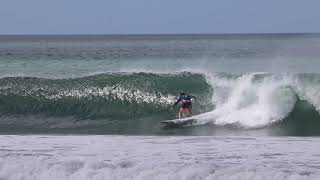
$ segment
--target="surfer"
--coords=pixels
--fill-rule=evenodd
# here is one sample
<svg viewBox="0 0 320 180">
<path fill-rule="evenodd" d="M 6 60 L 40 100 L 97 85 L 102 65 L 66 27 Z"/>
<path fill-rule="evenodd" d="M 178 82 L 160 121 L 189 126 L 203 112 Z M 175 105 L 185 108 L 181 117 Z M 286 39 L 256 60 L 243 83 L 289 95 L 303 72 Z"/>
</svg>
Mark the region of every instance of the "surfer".
<svg viewBox="0 0 320 180">
<path fill-rule="evenodd" d="M 179 113 L 179 117 L 180 119 L 183 118 L 183 114 L 186 112 L 190 113 L 189 114 L 189 117 L 193 116 L 192 115 L 192 102 L 191 100 L 193 97 L 189 95 L 184 94 L 186 93 L 181 92 L 180 94 L 179 92 L 179 97 L 178 99 L 173 106 L 173 109 L 179 102 L 180 104 Z"/>
</svg>

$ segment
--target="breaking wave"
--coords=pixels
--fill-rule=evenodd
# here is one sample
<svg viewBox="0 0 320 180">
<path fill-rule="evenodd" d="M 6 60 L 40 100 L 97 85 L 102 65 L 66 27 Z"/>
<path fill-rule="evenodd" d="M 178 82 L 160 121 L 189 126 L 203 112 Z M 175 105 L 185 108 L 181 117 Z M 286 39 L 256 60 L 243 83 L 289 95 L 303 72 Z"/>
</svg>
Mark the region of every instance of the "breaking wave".
<svg viewBox="0 0 320 180">
<path fill-rule="evenodd" d="M 25 131 L 29 128 L 45 131 L 49 129 L 72 129 L 72 132 L 79 132 L 82 128 L 85 132 L 89 131 L 100 133 L 102 128 L 104 133 L 126 131 L 134 129 L 142 133 L 148 129 L 152 129 L 157 122 L 167 119 L 174 119 L 177 115 L 175 110 L 170 110 L 178 92 L 182 91 L 196 96 L 193 105 L 198 125 L 233 126 L 249 129 L 263 128 L 273 126 L 295 127 L 301 123 L 301 119 L 307 119 L 304 124 L 315 124 L 319 120 L 320 100 L 320 74 L 283 74 L 255 73 L 235 75 L 224 73 L 200 73 L 182 72 L 170 74 L 138 73 L 107 73 L 78 78 L 58 79 L 46 79 L 34 77 L 5 77 L 0 79 L 0 128 L 1 132 L 10 130 Z"/>
</svg>

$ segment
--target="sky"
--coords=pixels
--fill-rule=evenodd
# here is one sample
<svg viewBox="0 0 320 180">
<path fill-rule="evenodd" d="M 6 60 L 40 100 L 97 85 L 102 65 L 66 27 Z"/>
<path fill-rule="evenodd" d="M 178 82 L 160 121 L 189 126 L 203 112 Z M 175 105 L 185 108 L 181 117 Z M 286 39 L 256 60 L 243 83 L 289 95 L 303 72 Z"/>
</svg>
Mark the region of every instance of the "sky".
<svg viewBox="0 0 320 180">
<path fill-rule="evenodd" d="M 4 35 L 13 34 L 168 34 L 237 33 L 309 33 L 320 32 L 320 0 L 0 0 L 0 34 Z"/>
</svg>

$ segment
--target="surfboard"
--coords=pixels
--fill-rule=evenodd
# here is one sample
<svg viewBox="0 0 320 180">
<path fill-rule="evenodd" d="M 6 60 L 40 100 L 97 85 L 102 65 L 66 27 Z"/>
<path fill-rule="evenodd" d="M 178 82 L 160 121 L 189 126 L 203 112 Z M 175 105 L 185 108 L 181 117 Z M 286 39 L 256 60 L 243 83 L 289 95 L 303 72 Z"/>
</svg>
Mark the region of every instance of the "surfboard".
<svg viewBox="0 0 320 180">
<path fill-rule="evenodd" d="M 165 124 L 167 126 L 173 125 L 174 126 L 178 126 L 191 125 L 196 122 L 196 119 L 191 117 L 191 118 L 178 119 L 170 120 L 161 121 L 160 123 Z"/>
</svg>

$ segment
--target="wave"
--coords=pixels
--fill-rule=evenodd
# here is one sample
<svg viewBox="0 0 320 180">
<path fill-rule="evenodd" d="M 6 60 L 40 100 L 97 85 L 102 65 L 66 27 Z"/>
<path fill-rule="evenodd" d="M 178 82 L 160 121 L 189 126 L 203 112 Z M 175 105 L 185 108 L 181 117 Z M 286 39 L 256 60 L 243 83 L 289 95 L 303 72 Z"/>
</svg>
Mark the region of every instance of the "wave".
<svg viewBox="0 0 320 180">
<path fill-rule="evenodd" d="M 169 74 L 141 73 L 107 73 L 78 78 L 60 79 L 47 79 L 32 77 L 6 77 L 0 79 L 0 131 L 4 131 L 9 126 L 18 131 L 32 127 L 36 129 L 46 131 L 50 129 L 71 129 L 75 132 L 83 131 L 100 132 L 137 132 L 142 133 L 154 130 L 160 131 L 156 125 L 160 120 L 173 119 L 177 116 L 177 112 L 170 109 L 175 101 L 178 92 L 184 91 L 197 97 L 194 102 L 194 109 L 199 125 L 212 125 L 220 127 L 235 126 L 244 129 L 270 128 L 277 129 L 285 127 L 286 131 L 297 132 L 293 129 L 302 123 L 308 126 L 303 132 L 307 132 L 319 119 L 320 101 L 320 74 L 293 74 L 285 73 L 281 74 L 259 73 L 241 74 L 237 75 L 224 73 L 200 73 L 182 72 Z M 315 133 L 320 134 L 319 130 L 309 130 Z M 309 119 L 304 121 L 300 119 Z"/>
<path fill-rule="evenodd" d="M 206 82 L 203 75 L 187 73 L 171 74 L 133 73 L 132 74 L 118 73 L 111 73 L 109 74 L 102 74 L 86 77 L 70 79 L 46 79 L 31 77 L 9 77 L 0 79 L 0 111 L 2 116 L 6 115 L 19 114 L 27 115 L 34 114 L 41 114 L 49 116 L 74 116 L 82 119 L 89 118 L 93 119 L 102 118 L 113 118 L 117 119 L 136 118 L 155 115 L 160 116 L 170 115 L 167 110 L 174 104 L 177 93 L 185 90 L 199 98 L 203 104 L 195 107 L 198 112 L 205 110 L 204 106 L 211 103 L 205 99 L 211 95 L 211 88 Z"/>
</svg>

